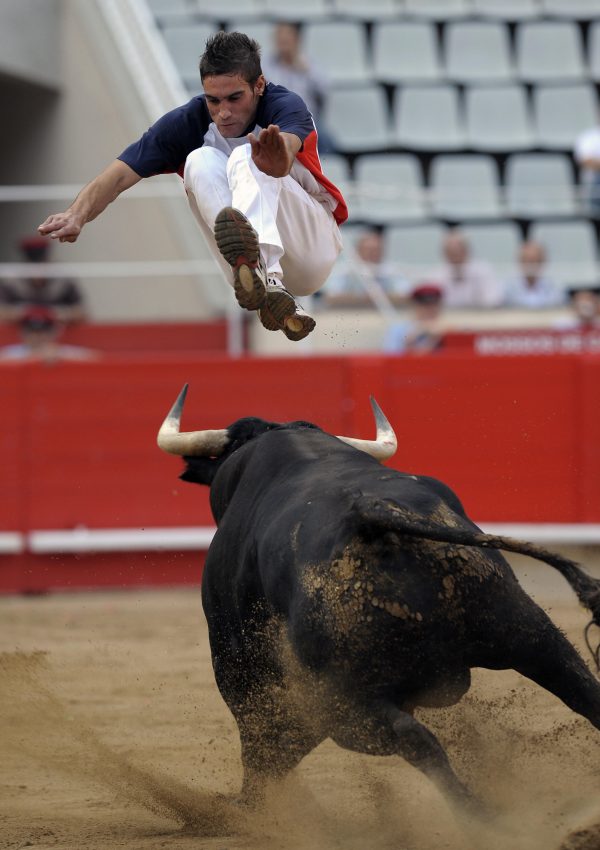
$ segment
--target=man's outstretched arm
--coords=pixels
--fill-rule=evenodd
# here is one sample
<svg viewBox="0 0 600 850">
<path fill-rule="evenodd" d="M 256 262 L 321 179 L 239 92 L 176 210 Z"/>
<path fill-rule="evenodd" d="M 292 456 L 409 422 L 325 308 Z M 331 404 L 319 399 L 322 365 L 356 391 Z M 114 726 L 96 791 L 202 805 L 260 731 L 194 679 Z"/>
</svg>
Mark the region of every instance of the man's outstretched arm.
<svg viewBox="0 0 600 850">
<path fill-rule="evenodd" d="M 50 215 L 38 228 L 40 234 L 49 236 L 62 242 L 75 242 L 85 224 L 94 219 L 113 201 L 124 191 L 136 184 L 141 178 L 136 172 L 123 162 L 119 160 L 115 160 L 99 175 L 83 188 L 75 200 L 68 209 L 63 212 Z"/>
</svg>

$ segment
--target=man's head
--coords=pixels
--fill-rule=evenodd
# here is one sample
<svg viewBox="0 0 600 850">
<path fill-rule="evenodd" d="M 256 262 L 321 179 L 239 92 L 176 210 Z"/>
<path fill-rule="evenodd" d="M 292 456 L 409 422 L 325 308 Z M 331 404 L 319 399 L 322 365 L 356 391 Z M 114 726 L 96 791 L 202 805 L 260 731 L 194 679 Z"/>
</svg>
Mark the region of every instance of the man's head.
<svg viewBox="0 0 600 850">
<path fill-rule="evenodd" d="M 355 246 L 356 254 L 363 262 L 375 265 L 379 264 L 383 261 L 384 247 L 383 235 L 379 232 L 374 230 L 363 233 L 357 240 Z"/>
<path fill-rule="evenodd" d="M 229 138 L 235 138 L 243 135 L 253 124 L 257 111 L 260 98 L 264 92 L 266 82 L 262 72 L 260 60 L 260 48 L 258 43 L 244 34 L 236 32 L 227 33 L 220 32 L 208 39 L 205 51 L 200 60 L 200 73 L 209 114 L 222 136 Z"/>
<path fill-rule="evenodd" d="M 600 319 L 600 287 L 574 287 L 569 290 L 570 303 L 573 310 L 577 317 L 583 325 L 594 324 Z"/>
<path fill-rule="evenodd" d="M 524 278 L 534 281 L 539 277 L 546 260 L 545 248 L 539 243 L 531 240 L 527 240 L 522 243 L 519 250 L 519 263 L 521 267 Z"/>
<path fill-rule="evenodd" d="M 457 266 L 462 266 L 468 261 L 469 255 L 469 247 L 465 237 L 459 230 L 451 230 L 446 235 L 443 242 L 443 252 L 446 260 L 450 265 Z"/>
<path fill-rule="evenodd" d="M 278 60 L 284 64 L 292 66 L 296 64 L 300 50 L 300 41 L 301 35 L 299 25 L 291 22 L 280 22 L 275 27 L 273 39 L 275 54 Z"/>
<path fill-rule="evenodd" d="M 45 237 L 35 236 L 27 236 L 19 240 L 19 248 L 24 260 L 28 262 L 46 262 L 48 259 L 49 249 L 51 244 L 49 239 Z"/>
<path fill-rule="evenodd" d="M 33 349 L 37 350 L 44 347 L 57 338 L 60 329 L 52 311 L 45 307 L 40 306 L 36 306 L 28 309 L 21 318 L 19 325 L 23 342 Z"/>
<path fill-rule="evenodd" d="M 423 282 L 416 285 L 409 296 L 410 303 L 414 310 L 415 316 L 421 320 L 432 319 L 439 317 L 443 310 L 443 290 L 435 283 Z"/>
</svg>

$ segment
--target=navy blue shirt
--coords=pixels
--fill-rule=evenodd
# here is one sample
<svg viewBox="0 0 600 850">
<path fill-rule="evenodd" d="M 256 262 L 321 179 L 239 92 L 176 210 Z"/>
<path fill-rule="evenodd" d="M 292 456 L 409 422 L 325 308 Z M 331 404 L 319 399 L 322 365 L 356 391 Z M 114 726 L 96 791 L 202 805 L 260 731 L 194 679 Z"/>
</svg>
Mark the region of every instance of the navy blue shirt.
<svg viewBox="0 0 600 850">
<path fill-rule="evenodd" d="M 197 95 L 185 104 L 167 113 L 155 122 L 138 140 L 127 147 L 118 158 L 129 166 L 142 178 L 165 173 L 177 173 L 182 177 L 186 158 L 190 152 L 202 146 L 205 135 L 212 121 L 203 95 Z M 297 95 L 281 86 L 268 83 L 263 96 L 259 99 L 256 117 L 242 136 L 253 130 L 256 125 L 264 129 L 271 124 L 279 125 L 281 131 L 297 135 L 303 142 L 315 129 L 312 116 L 302 99 Z"/>
</svg>

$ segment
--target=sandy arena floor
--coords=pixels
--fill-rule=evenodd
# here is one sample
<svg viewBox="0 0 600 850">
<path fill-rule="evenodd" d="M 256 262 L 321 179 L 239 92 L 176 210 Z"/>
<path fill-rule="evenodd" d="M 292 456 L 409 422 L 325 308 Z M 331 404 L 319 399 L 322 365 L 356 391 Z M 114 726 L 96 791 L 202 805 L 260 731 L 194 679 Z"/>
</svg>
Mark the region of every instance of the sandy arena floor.
<svg viewBox="0 0 600 850">
<path fill-rule="evenodd" d="M 428 781 L 398 758 L 371 758 L 348 753 L 327 742 L 309 756 L 291 778 L 272 791 L 264 812 L 246 813 L 227 799 L 238 791 L 241 775 L 236 727 L 214 684 L 199 589 L 100 593 L 0 598 L 0 848 L 53 848 L 153 850 L 164 847 L 200 850 L 465 850 L 557 850 L 571 830 L 593 827 L 579 839 L 569 841 L 568 850 L 600 850 L 600 820 L 600 733 L 550 695 L 512 672 L 476 671 L 474 688 L 454 709 L 421 711 L 420 715 L 445 744 L 457 771 L 501 811 L 495 830 L 460 822 Z M 588 660 L 581 635 L 588 618 L 565 588 L 539 599 Z"/>
</svg>

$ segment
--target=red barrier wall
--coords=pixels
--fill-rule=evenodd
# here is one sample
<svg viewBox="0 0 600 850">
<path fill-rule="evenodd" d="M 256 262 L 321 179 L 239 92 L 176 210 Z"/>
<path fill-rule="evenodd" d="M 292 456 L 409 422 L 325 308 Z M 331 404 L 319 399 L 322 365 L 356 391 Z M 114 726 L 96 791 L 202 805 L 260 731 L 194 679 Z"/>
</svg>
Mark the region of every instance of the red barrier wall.
<svg viewBox="0 0 600 850">
<path fill-rule="evenodd" d="M 600 523 L 600 356 L 570 356 L 479 358 L 463 352 L 436 357 L 406 358 L 375 356 L 229 360 L 218 356 L 200 359 L 179 357 L 76 363 L 3 365 L 0 369 L 0 467 L 0 531 L 55 529 L 212 525 L 206 490 L 179 482 L 180 461 L 157 450 L 155 440 L 158 427 L 184 381 L 190 383 L 183 428 L 224 427 L 240 416 L 255 415 L 279 421 L 307 418 L 333 433 L 371 437 L 374 430 L 367 396 L 374 394 L 398 433 L 399 449 L 391 465 L 405 471 L 435 475 L 454 487 L 475 521 Z M 9 564 L 8 555 L 0 559 L 0 570 Z"/>
</svg>

